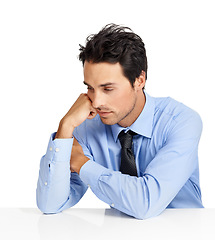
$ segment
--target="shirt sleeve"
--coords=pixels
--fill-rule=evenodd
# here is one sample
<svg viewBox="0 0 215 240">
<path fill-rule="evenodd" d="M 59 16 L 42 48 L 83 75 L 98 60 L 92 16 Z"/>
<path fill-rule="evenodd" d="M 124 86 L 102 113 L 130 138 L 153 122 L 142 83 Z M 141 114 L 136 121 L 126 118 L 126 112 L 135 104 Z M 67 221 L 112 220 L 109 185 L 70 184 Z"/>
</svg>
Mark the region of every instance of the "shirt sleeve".
<svg viewBox="0 0 215 240">
<path fill-rule="evenodd" d="M 36 192 L 37 205 L 40 210 L 45 213 L 56 213 L 68 208 L 74 205 L 79 201 L 86 191 L 87 187 L 80 178 L 77 173 L 71 173 L 70 168 L 70 161 L 71 151 L 73 143 L 73 138 L 69 139 L 54 139 L 56 133 L 53 133 L 50 138 L 46 154 L 41 158 L 40 165 L 39 175 Z"/>
<path fill-rule="evenodd" d="M 127 214 L 139 219 L 144 219 L 158 215 L 165 209 L 177 194 L 190 177 L 198 165 L 198 145 L 202 129 L 202 123 L 198 114 L 193 113 L 185 117 L 180 116 L 174 120 L 168 134 L 168 136 L 162 148 L 157 153 L 155 157 L 150 163 L 146 169 L 142 177 L 136 177 L 123 174 L 117 171 L 113 171 L 104 167 L 93 161 L 93 156 L 91 156 L 91 160 L 82 166 L 80 173 L 80 177 L 84 183 L 90 185 L 91 189 L 97 197 L 111 206 Z M 85 153 L 90 157 L 90 153 L 86 146 L 82 144 Z"/>
</svg>

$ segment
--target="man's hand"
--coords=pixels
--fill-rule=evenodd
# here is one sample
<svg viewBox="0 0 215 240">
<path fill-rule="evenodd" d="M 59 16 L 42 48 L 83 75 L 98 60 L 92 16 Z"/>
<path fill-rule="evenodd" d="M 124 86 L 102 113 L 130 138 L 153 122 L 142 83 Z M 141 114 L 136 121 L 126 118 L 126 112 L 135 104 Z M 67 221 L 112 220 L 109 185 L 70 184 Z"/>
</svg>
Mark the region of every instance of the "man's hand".
<svg viewBox="0 0 215 240">
<path fill-rule="evenodd" d="M 58 130 L 56 134 L 55 138 L 71 138 L 73 133 L 73 130 L 83 122 L 87 119 L 91 119 L 95 117 L 97 113 L 95 109 L 92 106 L 91 100 L 89 98 L 87 94 L 81 94 L 79 97 L 67 113 L 62 119 L 60 122 Z"/>
<path fill-rule="evenodd" d="M 79 174 L 81 168 L 88 160 L 89 162 L 89 158 L 87 158 L 84 154 L 81 146 L 75 138 L 74 139 L 71 155 L 70 162 L 70 168 L 71 172 L 77 172 Z"/>
</svg>

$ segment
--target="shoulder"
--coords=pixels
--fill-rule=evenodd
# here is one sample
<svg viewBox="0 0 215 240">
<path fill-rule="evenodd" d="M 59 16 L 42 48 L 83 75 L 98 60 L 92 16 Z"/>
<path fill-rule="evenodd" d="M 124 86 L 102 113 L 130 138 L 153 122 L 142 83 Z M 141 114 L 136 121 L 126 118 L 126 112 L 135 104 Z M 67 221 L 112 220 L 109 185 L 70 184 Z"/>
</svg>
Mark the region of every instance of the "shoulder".
<svg viewBox="0 0 215 240">
<path fill-rule="evenodd" d="M 155 105 L 154 114 L 153 128 L 155 129 L 159 129 L 159 133 L 160 132 L 167 137 L 174 133 L 178 133 L 176 134 L 179 135 L 183 134 L 189 136 L 194 136 L 199 137 L 202 131 L 202 121 L 200 116 L 196 111 L 182 103 L 170 97 L 165 97 L 161 98 L 154 98 Z"/>
<path fill-rule="evenodd" d="M 162 114 L 168 116 L 176 121 L 179 121 L 183 119 L 188 119 L 192 118 L 197 120 L 201 120 L 201 118 L 199 114 L 196 111 L 182 103 L 170 97 L 164 97 L 162 98 L 154 98 L 155 104 L 155 114 L 162 115 Z"/>
<path fill-rule="evenodd" d="M 201 135 L 202 129 L 202 121 L 200 115 L 196 111 L 182 103 L 172 98 L 168 97 L 166 98 L 158 98 L 154 101 L 156 101 L 155 113 L 156 111 L 159 116 L 164 118 L 168 118 L 169 122 L 169 133 L 176 133 L 179 135 L 183 134 L 189 136 L 195 137 L 199 137 Z"/>
</svg>

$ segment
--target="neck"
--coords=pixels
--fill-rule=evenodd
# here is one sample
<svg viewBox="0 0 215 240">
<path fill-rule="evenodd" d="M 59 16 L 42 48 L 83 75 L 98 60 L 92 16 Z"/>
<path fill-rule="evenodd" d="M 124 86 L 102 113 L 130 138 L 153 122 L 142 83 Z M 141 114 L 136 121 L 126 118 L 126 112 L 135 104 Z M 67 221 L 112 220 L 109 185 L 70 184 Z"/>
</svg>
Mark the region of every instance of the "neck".
<svg viewBox="0 0 215 240">
<path fill-rule="evenodd" d="M 137 98 L 135 103 L 134 106 L 134 107 L 128 115 L 122 120 L 117 124 L 123 127 L 128 127 L 132 125 L 134 123 L 141 113 L 145 105 L 146 100 L 145 95 L 143 91 L 142 90 L 138 96 L 137 94 Z"/>
</svg>

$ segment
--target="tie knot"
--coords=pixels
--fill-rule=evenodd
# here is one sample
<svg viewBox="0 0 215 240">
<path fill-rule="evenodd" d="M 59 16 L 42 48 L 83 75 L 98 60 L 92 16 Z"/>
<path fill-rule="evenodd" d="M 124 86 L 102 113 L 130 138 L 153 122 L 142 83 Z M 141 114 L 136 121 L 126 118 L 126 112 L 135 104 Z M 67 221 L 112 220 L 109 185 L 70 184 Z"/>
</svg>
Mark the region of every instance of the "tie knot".
<svg viewBox="0 0 215 240">
<path fill-rule="evenodd" d="M 129 131 L 125 133 L 124 131 L 121 131 L 119 135 L 119 138 L 121 145 L 122 148 L 130 148 L 131 150 L 132 146 L 132 139 L 134 134 L 135 136 L 135 133 L 130 130 Z"/>
</svg>

